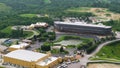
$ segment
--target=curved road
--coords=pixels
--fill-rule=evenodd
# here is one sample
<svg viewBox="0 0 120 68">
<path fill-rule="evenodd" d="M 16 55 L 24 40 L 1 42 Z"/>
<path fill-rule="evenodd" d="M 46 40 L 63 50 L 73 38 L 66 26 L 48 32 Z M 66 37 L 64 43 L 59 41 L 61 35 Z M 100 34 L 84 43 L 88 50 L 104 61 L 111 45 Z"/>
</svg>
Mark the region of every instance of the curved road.
<svg viewBox="0 0 120 68">
<path fill-rule="evenodd" d="M 102 47 L 107 45 L 108 44 L 116 41 L 120 41 L 120 39 L 115 39 L 117 40 L 108 41 L 103 43 L 99 45 L 98 46 L 94 52 L 90 54 L 87 55 L 87 54 L 82 58 L 80 60 L 80 65 L 84 65 L 87 66 L 87 63 L 90 62 L 89 58 L 93 56 L 97 53 L 99 52 Z"/>
<path fill-rule="evenodd" d="M 107 45 L 108 44 L 113 42 L 120 41 L 120 39 L 115 39 L 117 40 L 108 41 L 99 45 L 98 46 L 96 50 L 88 56 L 91 57 L 95 55 L 95 54 L 99 52 L 102 47 Z"/>
<path fill-rule="evenodd" d="M 26 38 L 26 39 L 30 39 L 31 38 L 35 35 L 39 35 L 39 33 L 37 31 L 33 30 L 22 30 L 24 31 L 28 31 L 33 32 L 33 36 L 32 34 L 31 36 Z M 17 26 L 14 26 L 10 29 L 16 30 L 17 28 Z"/>
</svg>

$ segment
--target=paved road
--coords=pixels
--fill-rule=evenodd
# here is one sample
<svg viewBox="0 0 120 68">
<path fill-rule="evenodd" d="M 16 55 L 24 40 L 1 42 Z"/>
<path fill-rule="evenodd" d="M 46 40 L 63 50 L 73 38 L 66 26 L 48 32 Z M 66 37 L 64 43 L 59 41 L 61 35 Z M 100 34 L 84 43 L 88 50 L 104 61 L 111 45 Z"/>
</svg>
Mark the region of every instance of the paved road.
<svg viewBox="0 0 120 68">
<path fill-rule="evenodd" d="M 86 66 L 88 62 L 90 62 L 89 58 L 93 56 L 100 51 L 102 47 L 107 45 L 108 44 L 116 41 L 120 41 L 120 39 L 115 39 L 117 40 L 108 41 L 103 43 L 99 45 L 98 46 L 96 50 L 92 53 L 87 55 L 86 53 L 85 57 L 81 58 L 80 61 L 80 65 L 85 65 Z"/>
<path fill-rule="evenodd" d="M 100 49 L 104 46 L 108 44 L 116 41 L 120 41 L 120 39 L 115 39 L 117 40 L 108 41 L 99 45 L 95 51 L 91 54 L 90 53 L 89 57 L 93 56 L 100 51 Z"/>
<path fill-rule="evenodd" d="M 93 56 L 100 51 L 102 47 L 107 45 L 108 44 L 116 41 L 120 41 L 120 39 L 115 39 L 117 40 L 108 41 L 103 43 L 99 45 L 98 46 L 94 52 L 90 54 L 85 54 L 85 56 L 84 57 L 80 59 L 80 62 L 76 64 L 72 64 L 69 66 L 67 67 L 70 68 L 74 68 L 75 65 L 76 68 L 80 68 L 83 64 L 83 66 L 87 66 L 87 63 L 92 61 L 89 60 L 89 58 Z"/>
<path fill-rule="evenodd" d="M 41 44 L 42 46 L 44 42 L 42 42 L 36 41 L 33 45 L 32 43 L 30 48 L 27 48 L 27 50 L 33 50 L 37 49 L 41 47 Z"/>
</svg>

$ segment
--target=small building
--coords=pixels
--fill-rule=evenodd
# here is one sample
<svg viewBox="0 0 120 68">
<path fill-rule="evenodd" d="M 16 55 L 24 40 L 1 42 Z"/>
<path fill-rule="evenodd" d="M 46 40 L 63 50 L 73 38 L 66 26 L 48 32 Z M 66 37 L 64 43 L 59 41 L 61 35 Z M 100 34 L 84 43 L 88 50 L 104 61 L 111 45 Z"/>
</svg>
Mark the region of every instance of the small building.
<svg viewBox="0 0 120 68">
<path fill-rule="evenodd" d="M 17 50 L 13 51 L 5 55 L 4 54 L 3 60 L 4 58 L 4 64 L 8 64 L 18 67 L 33 68 L 52 68 L 56 65 L 60 63 L 58 62 L 61 62 L 61 58 L 53 57 L 52 57 L 50 53 L 46 54 L 36 52 L 25 50 Z"/>
<path fill-rule="evenodd" d="M 25 39 L 23 40 L 21 41 L 25 43 L 31 44 L 33 42 L 30 40 Z"/>
<path fill-rule="evenodd" d="M 8 51 L 12 51 L 20 49 L 24 49 L 30 46 L 28 43 L 22 43 L 22 42 L 16 45 L 13 45 L 9 47 Z"/>
<path fill-rule="evenodd" d="M 32 24 L 26 28 L 31 29 L 42 27 L 48 27 L 48 24 L 44 22 L 37 22 L 36 24 Z"/>
</svg>

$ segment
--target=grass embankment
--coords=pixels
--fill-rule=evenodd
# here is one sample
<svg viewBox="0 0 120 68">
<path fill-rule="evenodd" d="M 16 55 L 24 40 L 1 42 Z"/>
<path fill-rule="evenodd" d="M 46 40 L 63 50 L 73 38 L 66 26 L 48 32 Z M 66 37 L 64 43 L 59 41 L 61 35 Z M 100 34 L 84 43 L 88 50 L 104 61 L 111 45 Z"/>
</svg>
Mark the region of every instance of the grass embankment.
<svg viewBox="0 0 120 68">
<path fill-rule="evenodd" d="M 103 47 L 95 56 L 96 56 L 98 57 L 93 57 L 90 59 L 95 60 L 102 60 L 115 61 L 120 61 L 120 41 L 116 41 L 118 42 L 114 42 Z"/>
<path fill-rule="evenodd" d="M 56 41 L 54 42 L 60 42 L 64 40 L 68 40 L 72 39 L 75 40 L 73 39 L 77 40 L 81 40 L 85 43 L 91 41 L 93 41 L 93 39 L 89 38 L 85 38 L 77 36 L 62 36 Z"/>
<path fill-rule="evenodd" d="M 10 35 L 12 31 L 11 27 L 12 29 L 12 26 L 9 26 L 7 27 L 0 31 L 4 33 L 5 33 L 9 35 Z"/>
</svg>

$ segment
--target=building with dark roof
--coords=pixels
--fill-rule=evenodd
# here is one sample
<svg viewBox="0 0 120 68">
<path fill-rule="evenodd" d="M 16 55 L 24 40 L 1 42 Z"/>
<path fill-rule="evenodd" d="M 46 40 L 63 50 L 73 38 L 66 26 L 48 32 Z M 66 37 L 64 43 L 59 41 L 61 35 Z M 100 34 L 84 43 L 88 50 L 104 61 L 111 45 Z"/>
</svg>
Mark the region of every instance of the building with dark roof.
<svg viewBox="0 0 120 68">
<path fill-rule="evenodd" d="M 83 22 L 72 22 L 74 23 L 70 22 L 71 23 L 67 22 L 62 22 L 56 21 L 58 22 L 54 22 L 54 26 L 56 30 L 63 32 L 72 32 L 86 34 L 90 34 L 103 35 L 108 35 L 112 33 L 112 27 L 110 26 L 106 26 L 101 24 L 97 25 L 93 24 L 87 24 Z"/>
</svg>

